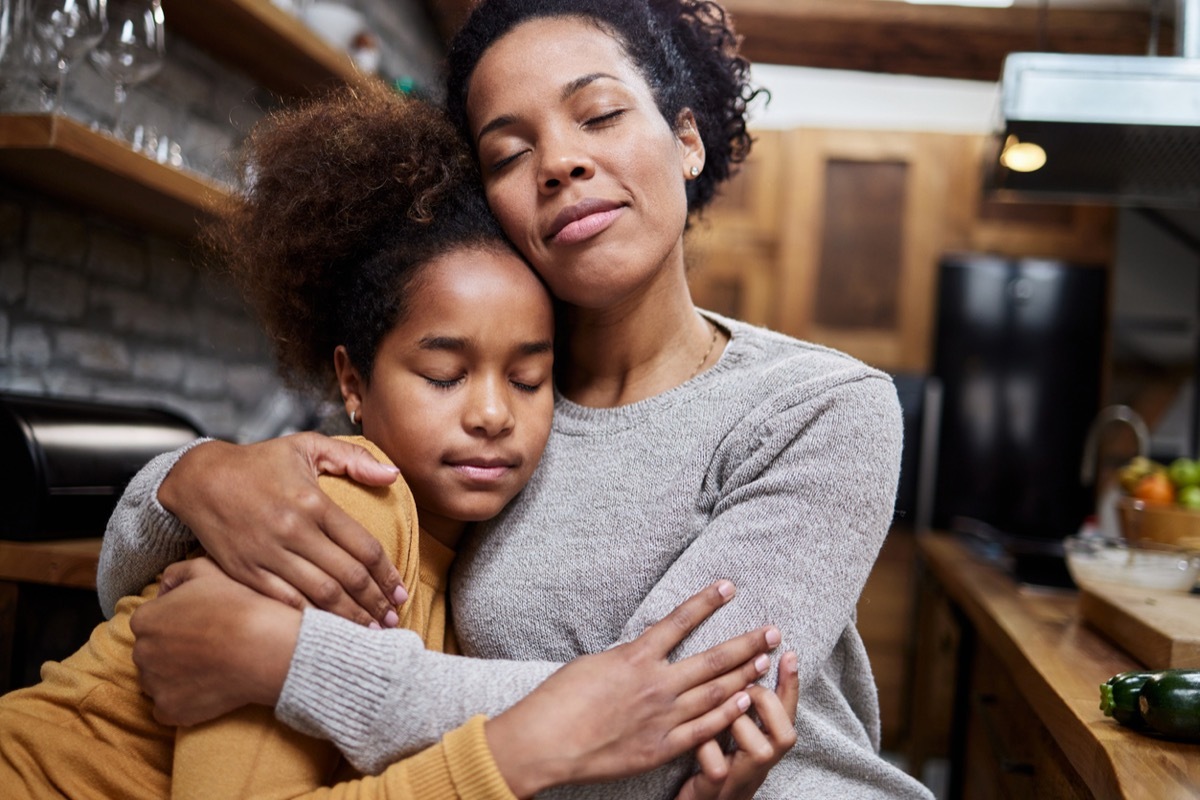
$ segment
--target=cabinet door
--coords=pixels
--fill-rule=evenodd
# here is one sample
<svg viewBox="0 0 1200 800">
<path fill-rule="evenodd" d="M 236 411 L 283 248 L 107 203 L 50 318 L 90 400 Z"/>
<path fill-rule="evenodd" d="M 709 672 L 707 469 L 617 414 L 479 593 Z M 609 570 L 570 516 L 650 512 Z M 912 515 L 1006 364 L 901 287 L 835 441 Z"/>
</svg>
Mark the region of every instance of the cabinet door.
<svg viewBox="0 0 1200 800">
<path fill-rule="evenodd" d="M 785 332 L 844 350 L 874 365 L 894 371 L 926 371 L 928 364 L 934 267 L 943 246 L 955 176 L 961 169 L 962 137 L 917 133 L 857 131 L 795 130 L 787 135 L 786 150 L 792 178 L 784 208 L 781 248 L 785 281 L 780 290 L 787 311 L 780 323 Z"/>
</svg>

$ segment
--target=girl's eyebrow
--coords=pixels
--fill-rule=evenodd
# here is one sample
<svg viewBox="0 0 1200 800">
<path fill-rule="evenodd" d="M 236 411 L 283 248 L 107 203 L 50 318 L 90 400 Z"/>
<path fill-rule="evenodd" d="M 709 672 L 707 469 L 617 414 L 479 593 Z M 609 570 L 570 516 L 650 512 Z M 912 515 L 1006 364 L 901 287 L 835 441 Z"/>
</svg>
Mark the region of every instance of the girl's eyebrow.
<svg viewBox="0 0 1200 800">
<path fill-rule="evenodd" d="M 439 336 L 423 337 L 418 343 L 418 347 L 423 350 L 461 352 L 467 349 L 467 340 L 461 337 Z"/>
<path fill-rule="evenodd" d="M 461 352 L 467 350 L 469 343 L 465 337 L 437 336 L 430 336 L 419 339 L 418 346 L 421 350 L 436 351 Z M 520 343 L 517 348 L 522 355 L 535 355 L 553 351 L 553 343 L 547 339 Z"/>
<path fill-rule="evenodd" d="M 565 84 L 559 96 L 560 103 L 565 101 L 584 88 L 599 79 L 621 80 L 615 76 L 607 73 L 597 72 L 581 76 Z M 476 145 L 486 135 L 516 122 L 517 118 L 511 115 L 502 115 L 490 121 L 482 127 L 476 137 Z"/>
</svg>

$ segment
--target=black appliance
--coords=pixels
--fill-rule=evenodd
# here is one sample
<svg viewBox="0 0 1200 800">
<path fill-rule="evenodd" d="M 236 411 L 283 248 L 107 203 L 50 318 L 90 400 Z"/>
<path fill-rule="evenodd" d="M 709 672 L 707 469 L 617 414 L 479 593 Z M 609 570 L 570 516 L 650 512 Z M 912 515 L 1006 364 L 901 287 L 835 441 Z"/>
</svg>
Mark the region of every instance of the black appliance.
<svg viewBox="0 0 1200 800">
<path fill-rule="evenodd" d="M 0 539 L 28 541 L 102 535 L 109 517 L 131 477 L 152 458 L 203 435 L 196 425 L 179 414 L 161 409 L 0 393 L 0 457 L 4 465 L 4 478 L 0 482 L 0 506 L 5 510 L 0 529 Z"/>
<path fill-rule="evenodd" d="M 1078 477 L 1087 431 L 1100 406 L 1102 365 L 1106 336 L 1108 277 L 1105 269 L 1042 259 L 1015 259 L 981 254 L 947 255 L 940 263 L 933 373 L 942 385 L 942 405 L 933 514 L 933 527 L 960 531 L 990 539 L 1007 551 L 1018 578 L 1033 583 L 1070 585 L 1060 549 L 1063 537 L 1076 533 L 1085 517 L 1093 511 L 1094 498 Z"/>
</svg>

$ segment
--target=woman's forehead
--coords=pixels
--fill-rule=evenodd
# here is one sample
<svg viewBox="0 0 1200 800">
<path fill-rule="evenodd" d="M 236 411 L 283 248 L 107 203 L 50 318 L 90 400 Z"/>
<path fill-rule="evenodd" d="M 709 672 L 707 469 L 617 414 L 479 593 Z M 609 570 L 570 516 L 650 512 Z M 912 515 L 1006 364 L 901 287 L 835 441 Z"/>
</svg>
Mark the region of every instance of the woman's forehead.
<svg viewBox="0 0 1200 800">
<path fill-rule="evenodd" d="M 467 109 L 476 125 L 480 124 L 476 116 L 482 109 L 502 105 L 521 90 L 530 90 L 555 95 L 564 92 L 583 75 L 606 74 L 625 82 L 646 83 L 618 40 L 590 19 L 578 17 L 548 17 L 525 21 L 494 42 L 483 54 L 473 72 L 468 86 Z"/>
</svg>

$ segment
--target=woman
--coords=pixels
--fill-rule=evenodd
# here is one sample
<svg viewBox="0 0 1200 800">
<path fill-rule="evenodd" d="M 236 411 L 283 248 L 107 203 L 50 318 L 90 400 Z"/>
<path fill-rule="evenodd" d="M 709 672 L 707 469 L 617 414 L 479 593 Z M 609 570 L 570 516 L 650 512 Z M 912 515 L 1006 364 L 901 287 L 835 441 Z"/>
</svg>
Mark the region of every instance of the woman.
<svg viewBox="0 0 1200 800">
<path fill-rule="evenodd" d="M 682 241 L 688 215 L 701 210 L 749 147 L 744 120 L 747 70 L 720 7 L 703 1 L 492 0 L 478 6 L 451 47 L 448 104 L 478 154 L 489 205 L 507 234 L 561 302 L 555 425 L 543 461 L 531 482 L 501 516 L 471 537 L 454 568 L 453 609 L 460 646 L 479 660 L 426 653 L 402 635 L 369 637 L 329 613 L 306 612 L 293 652 L 263 655 L 289 664 L 276 715 L 298 729 L 333 739 L 357 766 L 371 771 L 477 713 L 503 710 L 566 660 L 629 639 L 717 575 L 730 575 L 739 595 L 680 645 L 685 656 L 768 619 L 783 631 L 784 647 L 798 651 L 802 697 L 797 743 L 771 772 L 758 794 L 764 797 L 926 797 L 927 791 L 878 756 L 878 706 L 866 654 L 854 625 L 854 607 L 890 521 L 901 445 L 898 403 L 888 377 L 843 355 L 696 309 L 687 290 Z M 105 546 L 105 591 L 125 591 L 176 556 L 190 527 L 225 569 L 269 593 L 343 609 L 350 594 L 362 599 L 358 619 L 383 619 L 396 577 L 376 567 L 374 590 L 363 563 L 376 564 L 360 536 L 311 489 L 312 473 L 331 468 L 378 480 L 365 460 L 312 436 L 242 449 L 213 442 L 143 474 L 128 493 Z M 229 708 L 244 655 L 214 642 L 195 645 L 197 659 L 171 658 L 172 640 L 165 630 L 138 643 L 161 672 L 147 687 L 163 712 L 186 720 Z M 689 769 L 678 763 L 625 783 L 563 790 L 571 796 L 668 797 Z M 173 683 L 207 673 L 225 677 L 202 684 L 199 698 L 169 696 Z M 171 606 L 175 629 L 219 610 Z M 331 699 L 324 684 L 351 674 L 360 691 Z M 137 535 L 173 521 L 171 533 Z M 139 613 L 168 615 L 151 602 Z"/>
</svg>

